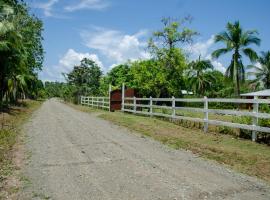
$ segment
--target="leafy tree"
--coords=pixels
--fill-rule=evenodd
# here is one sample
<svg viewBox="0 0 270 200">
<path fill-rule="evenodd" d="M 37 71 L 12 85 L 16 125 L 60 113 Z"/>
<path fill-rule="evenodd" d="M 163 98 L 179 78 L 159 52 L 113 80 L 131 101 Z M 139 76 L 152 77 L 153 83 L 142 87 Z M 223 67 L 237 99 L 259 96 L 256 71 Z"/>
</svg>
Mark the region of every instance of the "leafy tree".
<svg viewBox="0 0 270 200">
<path fill-rule="evenodd" d="M 249 69 L 253 69 L 256 71 L 252 72 L 247 73 L 255 76 L 255 79 L 251 82 L 252 84 L 257 83 L 262 83 L 264 87 L 265 88 L 270 89 L 270 51 L 266 51 L 268 52 L 262 52 L 262 54 L 259 58 L 258 61 L 260 65 L 261 66 L 249 65 L 248 67 Z"/>
<path fill-rule="evenodd" d="M 67 83 L 55 82 L 50 82 L 46 81 L 45 84 L 45 93 L 47 98 L 58 97 L 63 99 L 66 101 L 71 101 L 75 102 L 76 100 L 76 96 L 74 96 L 75 92 L 75 86 L 73 86 Z"/>
<path fill-rule="evenodd" d="M 190 22 L 190 18 L 186 18 L 181 21 L 176 21 L 171 18 L 163 18 L 162 21 L 163 25 L 163 29 L 161 31 L 157 31 L 153 33 L 153 37 L 149 41 L 148 46 L 151 54 L 154 59 L 159 62 L 158 64 L 162 69 L 166 70 L 166 76 L 167 74 L 166 80 L 168 80 L 167 88 L 161 88 L 162 90 L 160 95 L 165 97 L 173 95 L 179 97 L 181 88 L 185 88 L 184 83 L 183 72 L 186 68 L 186 60 L 184 55 L 182 51 L 179 47 L 180 44 L 188 43 L 192 42 L 193 37 L 198 34 L 198 33 L 186 27 L 184 27 L 185 23 Z"/>
<path fill-rule="evenodd" d="M 217 70 L 209 70 L 211 71 L 206 71 L 204 75 L 208 78 L 211 79 L 211 87 L 206 88 L 205 92 L 205 96 L 213 98 L 216 97 L 220 97 L 218 98 L 225 97 L 231 97 L 231 94 L 233 94 L 234 90 L 232 82 L 221 72 Z"/>
<path fill-rule="evenodd" d="M 206 90 L 209 88 L 211 88 L 211 85 L 215 78 L 209 73 L 206 75 L 207 70 L 211 70 L 214 68 L 210 60 L 201 60 L 199 56 L 199 59 L 188 64 L 189 68 L 187 72 L 187 74 L 189 81 L 188 81 L 192 88 L 195 93 L 196 94 L 200 95 L 204 95 Z"/>
<path fill-rule="evenodd" d="M 99 82 L 99 86 L 100 84 L 99 89 L 99 95 L 102 96 L 108 96 L 109 88 L 109 86 L 111 83 L 108 76 L 109 75 L 101 77 L 100 81 Z M 118 85 L 117 88 L 120 88 Z M 115 88 L 112 88 L 113 91 Z"/>
<path fill-rule="evenodd" d="M 130 68 L 129 64 L 121 64 L 114 67 L 108 72 L 107 77 L 109 83 L 118 88 L 121 88 L 122 83 L 127 83 L 129 82 L 131 78 L 129 74 L 130 70 Z"/>
<path fill-rule="evenodd" d="M 97 95 L 99 92 L 100 80 L 102 73 L 102 72 L 99 66 L 93 61 L 87 58 L 84 58 L 79 66 L 75 66 L 73 70 L 70 73 L 66 74 L 66 79 L 69 84 L 75 86 L 76 88 L 75 95 L 75 97 L 76 95 L 78 100 L 81 95 L 89 95 L 89 94 L 93 95 Z"/>
<path fill-rule="evenodd" d="M 188 43 L 192 42 L 193 36 L 197 35 L 198 33 L 186 27 L 183 27 L 186 22 L 190 22 L 191 21 L 190 17 L 187 17 L 180 21 L 181 22 L 171 19 L 173 18 L 164 18 L 160 21 L 163 23 L 163 29 L 159 31 L 154 32 L 152 38 L 150 38 L 148 45 L 151 53 L 153 57 L 158 58 L 158 60 L 166 60 L 166 67 L 173 67 L 175 63 L 174 56 L 175 51 L 174 53 L 175 48 L 177 48 L 179 44 Z"/>
<path fill-rule="evenodd" d="M 164 68 L 159 66 L 157 61 L 153 60 L 147 60 L 143 61 L 136 61 L 131 64 L 130 73 L 131 78 L 128 83 L 127 85 L 131 87 L 136 88 L 140 95 L 143 96 L 150 96 L 157 97 L 161 96 L 162 91 L 166 88 L 168 88 L 167 72 Z"/>
<path fill-rule="evenodd" d="M 8 102 L 12 101 L 15 102 L 20 97 L 31 96 L 32 91 L 30 91 L 31 85 L 31 80 L 37 79 L 37 70 L 41 70 L 43 59 L 42 36 L 42 22 L 34 16 L 30 14 L 27 7 L 22 1 L 10 0 L 6 0 L 5 3 L 1 2 L 0 7 L 0 61 L 1 65 L 0 72 L 0 102 L 4 99 Z"/>
<path fill-rule="evenodd" d="M 230 23 L 227 24 L 227 31 L 222 32 L 215 36 L 215 43 L 222 42 L 227 46 L 217 50 L 212 53 L 213 58 L 217 58 L 226 53 L 231 52 L 233 53 L 231 62 L 226 72 L 226 76 L 230 77 L 233 81 L 235 85 L 235 95 L 240 95 L 240 83 L 245 81 L 245 68 L 242 62 L 242 54 L 248 57 L 253 63 L 257 58 L 257 54 L 253 49 L 248 46 L 252 44 L 260 45 L 260 39 L 256 36 L 258 31 L 252 30 L 244 31 L 241 27 L 239 21 L 236 21 L 234 24 Z"/>
</svg>

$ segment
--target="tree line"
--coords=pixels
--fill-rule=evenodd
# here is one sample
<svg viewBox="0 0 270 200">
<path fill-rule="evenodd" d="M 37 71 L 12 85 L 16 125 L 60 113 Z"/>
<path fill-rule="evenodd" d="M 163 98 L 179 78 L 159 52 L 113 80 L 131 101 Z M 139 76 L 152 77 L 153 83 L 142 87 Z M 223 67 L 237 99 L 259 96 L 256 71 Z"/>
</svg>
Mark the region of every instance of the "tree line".
<svg viewBox="0 0 270 200">
<path fill-rule="evenodd" d="M 5 104 L 16 103 L 19 98 L 36 98 L 45 92 L 42 81 L 38 79 L 37 73 L 42 67 L 44 53 L 42 45 L 42 36 L 43 26 L 42 21 L 30 13 L 29 9 L 23 1 L 15 0 L 1 0 L 0 5 L 0 83 L 0 103 L 1 105 Z"/>
<path fill-rule="evenodd" d="M 198 32 L 191 29 L 187 26 L 191 21 L 189 17 L 179 21 L 169 18 L 162 19 L 162 29 L 153 33 L 148 42 L 148 50 L 152 58 L 145 60 L 130 61 L 113 67 L 108 73 L 103 74 L 100 67 L 93 61 L 85 58 L 69 73 L 65 74 L 66 83 L 49 82 L 45 83 L 45 88 L 48 96 L 58 96 L 67 99 L 71 99 L 76 102 L 80 95 L 108 95 L 108 88 L 110 83 L 114 89 L 119 89 L 124 82 L 127 87 L 136 89 L 141 96 L 164 97 L 174 96 L 177 97 L 183 97 L 183 90 L 194 92 L 193 96 L 200 97 L 204 96 L 213 97 L 238 97 L 241 92 L 252 91 L 265 88 L 270 88 L 270 52 L 262 52 L 260 56 L 252 47 L 259 46 L 261 41 L 256 30 L 244 30 L 238 20 L 234 23 L 228 23 L 225 30 L 215 36 L 215 43 L 221 43 L 223 47 L 212 52 L 212 59 L 217 59 L 223 55 L 228 54 L 232 55 L 231 60 L 224 74 L 214 68 L 210 60 L 203 59 L 199 56 L 196 60 L 190 61 L 188 55 L 184 50 L 184 46 L 192 43 Z M 243 61 L 244 56 L 251 62 L 248 66 L 244 66 Z M 247 79 L 251 74 L 254 79 Z M 253 69 L 247 73 L 246 69 Z"/>
</svg>

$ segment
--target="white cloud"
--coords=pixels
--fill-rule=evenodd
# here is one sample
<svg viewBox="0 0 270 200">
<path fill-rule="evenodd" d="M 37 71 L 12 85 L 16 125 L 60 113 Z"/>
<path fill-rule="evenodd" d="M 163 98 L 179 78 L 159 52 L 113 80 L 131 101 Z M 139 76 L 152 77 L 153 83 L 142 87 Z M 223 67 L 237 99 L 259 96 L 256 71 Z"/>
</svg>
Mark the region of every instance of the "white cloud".
<svg viewBox="0 0 270 200">
<path fill-rule="evenodd" d="M 197 42 L 187 47 L 187 50 L 191 52 L 194 55 L 198 57 L 200 54 L 202 58 L 203 57 L 206 57 L 208 53 L 209 50 L 214 43 L 214 36 L 212 35 L 207 41 L 203 42 Z"/>
<path fill-rule="evenodd" d="M 212 58 L 211 53 L 210 53 L 212 49 L 211 49 L 214 43 L 214 35 L 212 35 L 208 40 L 204 41 L 200 41 L 193 44 L 189 46 L 186 46 L 185 49 L 186 50 L 191 54 L 191 58 L 194 59 L 198 59 L 198 58 L 200 55 L 202 59 L 209 59 L 213 65 L 215 69 L 220 71 L 223 73 L 225 73 L 226 69 L 222 63 L 217 61 Z"/>
<path fill-rule="evenodd" d="M 47 80 L 53 80 L 64 81 L 64 77 L 63 77 L 62 73 L 67 73 L 71 71 L 75 65 L 78 65 L 83 58 L 88 58 L 94 61 L 102 68 L 103 68 L 103 65 L 99 58 L 96 54 L 84 53 L 76 52 L 75 50 L 71 49 L 69 49 L 65 54 L 65 55 L 61 57 L 58 64 L 51 67 L 45 67 L 41 74 L 42 79 Z"/>
<path fill-rule="evenodd" d="M 69 12 L 71 12 L 84 9 L 99 10 L 101 10 L 108 7 L 109 5 L 109 3 L 104 1 L 105 0 L 81 0 L 78 2 L 74 2 L 74 4 L 66 6 L 64 9 Z"/>
<path fill-rule="evenodd" d="M 43 10 L 44 14 L 46 17 L 50 17 L 53 16 L 52 11 L 53 6 L 57 3 L 58 3 L 59 0 L 49 0 L 48 2 L 44 3 L 39 3 L 34 5 L 35 8 L 39 8 Z"/>
<path fill-rule="evenodd" d="M 215 60 L 213 60 L 211 59 L 212 64 L 216 70 L 221 71 L 223 73 L 225 73 L 226 69 L 223 65 L 223 64 Z"/>
<path fill-rule="evenodd" d="M 81 36 L 83 39 L 87 47 L 97 50 L 107 58 L 109 62 L 117 64 L 125 62 L 128 60 L 146 59 L 150 57 L 150 56 L 145 50 L 147 44 L 142 38 L 148 33 L 145 31 L 140 31 L 133 35 L 124 34 L 119 31 L 113 30 L 109 30 L 100 28 L 96 28 L 93 32 L 85 31 L 81 32 Z"/>
<path fill-rule="evenodd" d="M 101 68 L 103 67 L 102 62 L 101 62 L 96 54 L 82 53 L 76 52 L 75 50 L 71 49 L 69 49 L 66 53 L 59 61 L 59 65 L 63 67 L 63 69 L 65 69 L 69 71 L 72 69 L 73 69 L 74 65 L 78 65 L 83 58 L 88 58 L 96 62 Z"/>
</svg>

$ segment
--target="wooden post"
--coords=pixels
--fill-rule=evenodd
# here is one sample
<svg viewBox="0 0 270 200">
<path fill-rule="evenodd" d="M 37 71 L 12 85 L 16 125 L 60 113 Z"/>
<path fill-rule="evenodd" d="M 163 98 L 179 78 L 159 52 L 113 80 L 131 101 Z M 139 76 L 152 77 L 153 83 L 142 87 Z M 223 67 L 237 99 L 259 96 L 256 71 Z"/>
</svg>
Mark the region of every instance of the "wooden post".
<svg viewBox="0 0 270 200">
<path fill-rule="evenodd" d="M 104 103 L 104 98 L 103 96 L 102 108 L 104 109 L 105 104 Z"/>
<path fill-rule="evenodd" d="M 153 114 L 153 103 L 152 96 L 150 96 L 150 115 L 152 118 Z"/>
<path fill-rule="evenodd" d="M 81 96 L 81 102 L 80 100 L 82 106 L 83 104 L 83 96 Z"/>
<path fill-rule="evenodd" d="M 172 100 L 172 118 L 174 121 L 176 112 L 175 109 L 175 98 L 173 95 Z"/>
<path fill-rule="evenodd" d="M 208 101 L 206 95 L 204 98 L 204 133 L 207 133 L 208 129 Z"/>
<path fill-rule="evenodd" d="M 93 100 L 93 95 L 91 98 L 91 103 L 92 107 L 94 107 Z"/>
<path fill-rule="evenodd" d="M 121 106 L 121 110 L 124 111 L 125 105 L 124 106 L 125 102 L 125 85 L 123 82 L 122 87 L 122 99 Z"/>
<path fill-rule="evenodd" d="M 253 111 L 254 115 L 255 113 L 256 115 L 257 116 L 253 117 L 252 122 L 252 124 L 254 127 L 258 125 L 258 116 L 257 118 L 259 108 L 259 104 L 257 103 L 258 97 L 256 96 L 254 96 Z M 254 129 L 252 132 L 252 141 L 253 141 L 255 142 L 257 138 L 257 133 Z"/>
<path fill-rule="evenodd" d="M 108 105 L 109 107 L 109 111 L 111 111 L 111 95 L 112 87 L 110 83 L 109 86 L 109 101 Z"/>
<path fill-rule="evenodd" d="M 134 95 L 133 100 L 133 111 L 135 114 L 137 109 L 136 108 L 136 97 Z"/>
</svg>

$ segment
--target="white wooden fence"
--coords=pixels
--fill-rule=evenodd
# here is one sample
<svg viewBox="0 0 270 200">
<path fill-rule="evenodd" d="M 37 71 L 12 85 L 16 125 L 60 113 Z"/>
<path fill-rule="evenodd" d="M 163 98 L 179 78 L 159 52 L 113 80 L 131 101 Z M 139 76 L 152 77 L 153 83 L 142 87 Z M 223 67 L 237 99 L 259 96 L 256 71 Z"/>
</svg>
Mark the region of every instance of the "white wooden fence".
<svg viewBox="0 0 270 200">
<path fill-rule="evenodd" d="M 152 116 L 157 116 L 170 118 L 175 120 L 179 119 L 192 121 L 196 122 L 200 122 L 204 124 L 204 132 L 207 132 L 208 128 L 208 125 L 223 126 L 234 128 L 246 129 L 252 131 L 252 140 L 256 141 L 257 136 L 257 132 L 263 132 L 270 133 L 270 128 L 266 127 L 262 127 L 258 125 L 258 119 L 261 118 L 266 119 L 270 119 L 270 114 L 266 113 L 259 113 L 259 104 L 266 104 L 270 105 L 270 100 L 266 99 L 259 99 L 256 97 L 253 99 L 216 99 L 204 97 L 205 98 L 194 98 L 190 99 L 180 98 L 151 98 L 138 98 L 134 97 L 130 98 L 125 97 L 122 94 L 122 111 L 125 112 L 134 113 Z M 228 115 L 243 116 L 247 116 L 252 117 L 252 125 L 229 122 L 209 119 L 209 113 Z M 208 104 L 213 102 L 220 103 L 252 104 L 253 110 L 254 111 L 250 112 L 245 110 L 239 111 L 241 110 L 217 109 L 209 109 Z M 176 112 L 178 110 L 193 112 L 197 112 L 204 113 L 204 118 L 199 118 L 191 117 L 180 115 Z M 185 107 L 176 106 L 178 102 L 192 102 L 203 103 L 203 108 Z M 163 110 L 172 110 L 168 114 L 161 112 L 159 112 Z M 165 105 L 161 104 L 164 103 Z"/>
<path fill-rule="evenodd" d="M 102 108 L 110 110 L 110 98 L 108 97 L 99 97 L 87 96 L 87 97 L 85 96 L 81 96 L 81 105 L 84 105 L 98 108 Z"/>
<path fill-rule="evenodd" d="M 170 118 L 174 120 L 178 119 L 191 121 L 203 123 L 204 127 L 204 132 L 208 132 L 208 125 L 223 126 L 234 128 L 244 129 L 252 131 L 252 140 L 256 141 L 257 136 L 257 132 L 261 132 L 270 133 L 270 127 L 265 127 L 259 126 L 258 121 L 260 119 L 270 119 L 270 114 L 268 113 L 259 112 L 259 105 L 264 104 L 270 105 L 270 99 L 259 99 L 255 96 L 254 99 L 230 99 L 208 98 L 207 97 L 201 98 L 192 98 L 188 99 L 184 98 L 151 98 L 125 97 L 124 84 L 122 90 L 122 103 L 121 110 L 125 112 L 141 114 L 151 116 L 157 116 Z M 81 96 L 81 105 L 84 105 L 98 108 L 102 108 L 110 110 L 110 97 L 101 97 Z M 228 115 L 239 116 L 239 117 L 243 116 L 252 117 L 252 124 L 244 124 L 218 120 L 209 119 L 209 113 L 214 114 Z M 209 109 L 208 104 L 210 103 L 233 103 L 237 105 L 242 104 L 252 104 L 253 111 L 242 110 L 222 109 Z M 190 113 L 203 113 L 203 118 L 185 116 L 176 111 L 186 111 Z M 195 103 L 199 103 L 204 106 L 200 108 L 197 107 L 176 106 L 180 104 L 177 102 Z M 164 110 L 170 112 L 164 112 Z M 110 90 L 111 92 L 111 85 Z"/>
</svg>

